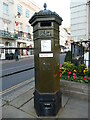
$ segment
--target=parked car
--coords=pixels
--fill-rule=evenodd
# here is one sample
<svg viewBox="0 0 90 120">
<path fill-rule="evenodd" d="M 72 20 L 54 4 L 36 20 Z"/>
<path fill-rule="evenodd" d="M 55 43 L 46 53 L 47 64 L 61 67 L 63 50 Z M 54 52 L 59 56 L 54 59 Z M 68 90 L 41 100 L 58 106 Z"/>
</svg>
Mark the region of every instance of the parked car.
<svg viewBox="0 0 90 120">
<path fill-rule="evenodd" d="M 10 60 L 14 59 L 14 54 L 12 53 L 6 53 L 5 55 L 6 59 Z"/>
</svg>

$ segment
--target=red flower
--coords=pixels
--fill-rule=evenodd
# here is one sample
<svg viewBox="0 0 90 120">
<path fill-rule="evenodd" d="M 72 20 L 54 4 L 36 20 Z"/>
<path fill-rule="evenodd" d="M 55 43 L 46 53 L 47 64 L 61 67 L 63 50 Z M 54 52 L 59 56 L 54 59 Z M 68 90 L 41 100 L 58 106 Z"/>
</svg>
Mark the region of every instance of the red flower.
<svg viewBox="0 0 90 120">
<path fill-rule="evenodd" d="M 85 77 L 83 79 L 85 82 Z"/>
<path fill-rule="evenodd" d="M 81 79 L 82 80 L 83 80 L 82 76 Z"/>
<path fill-rule="evenodd" d="M 60 67 L 61 69 L 61 65 L 60 63 Z"/>
<path fill-rule="evenodd" d="M 70 78 L 69 74 L 68 76 L 68 80 Z"/>
<path fill-rule="evenodd" d="M 90 77 L 88 77 L 87 80 L 90 81 Z"/>
<path fill-rule="evenodd" d="M 76 74 L 74 72 L 73 74 L 73 78 L 75 81 L 76 77 Z"/>
<path fill-rule="evenodd" d="M 60 77 L 62 77 L 62 73 L 60 73 Z"/>
<path fill-rule="evenodd" d="M 71 73 L 71 71 L 68 71 L 68 75 L 72 74 Z"/>
</svg>

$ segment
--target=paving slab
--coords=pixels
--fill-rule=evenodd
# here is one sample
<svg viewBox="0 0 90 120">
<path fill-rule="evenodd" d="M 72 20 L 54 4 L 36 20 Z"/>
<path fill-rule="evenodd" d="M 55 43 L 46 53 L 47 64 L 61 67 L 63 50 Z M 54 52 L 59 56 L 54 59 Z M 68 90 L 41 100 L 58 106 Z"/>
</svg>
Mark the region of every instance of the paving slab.
<svg viewBox="0 0 90 120">
<path fill-rule="evenodd" d="M 61 113 L 60 110 L 57 116 L 60 118 L 88 118 L 88 101 L 78 99 L 72 98 L 70 99 L 69 100 L 67 104 L 66 104 Z"/>
<path fill-rule="evenodd" d="M 12 101 L 11 100 L 10 105 L 15 106 L 17 108 L 18 108 L 24 104 L 31 99 L 32 99 L 33 95 L 34 89 L 32 89 L 28 91 L 18 97 Z"/>
<path fill-rule="evenodd" d="M 19 108 L 32 116 L 34 116 L 36 119 L 38 117 L 35 111 L 34 106 L 34 99 L 31 100 L 24 105 L 25 106 L 23 106 Z M 63 95 L 62 98 L 62 107 L 64 107 L 67 103 L 69 99 L 68 97 Z M 54 117 L 55 118 L 58 116 Z M 49 118 L 51 118 L 50 116 Z"/>
<path fill-rule="evenodd" d="M 59 111 L 57 115 L 58 115 L 52 118 L 88 118 L 88 101 L 80 100 L 81 99 L 69 98 L 65 96 L 62 97 L 63 102 L 62 102 L 62 108 Z M 23 106 L 20 109 L 31 115 L 31 116 L 34 116 L 35 118 L 38 118 L 38 116 L 37 116 L 34 108 L 34 102 L 33 102 L 33 99 L 27 103 Z M 43 117 L 43 118 L 47 118 L 47 117 Z M 39 117 L 39 118 L 42 118 L 42 117 Z M 48 117 L 48 118 L 51 118 L 51 117 Z"/>
<path fill-rule="evenodd" d="M 34 99 L 31 100 L 23 106 L 19 108 L 21 109 L 19 110 L 23 110 L 24 112 L 29 114 L 35 118 L 37 118 L 38 117 L 35 111 L 34 106 Z"/>
<path fill-rule="evenodd" d="M 10 105 L 8 106 L 5 105 L 2 110 L 3 116 L 3 118 L 38 118 L 42 119 L 45 118 L 50 119 L 54 118 L 52 119 L 55 120 L 57 118 L 88 118 L 88 101 L 78 99 L 72 98 L 68 98 L 68 97 L 63 95 L 62 98 L 62 107 L 59 111 L 57 115 L 54 117 L 53 116 L 49 117 L 38 117 L 35 111 L 34 106 L 34 100 L 33 98 L 18 109 L 15 107 Z"/>
<path fill-rule="evenodd" d="M 69 100 L 70 99 L 69 96 L 67 96 L 63 94 L 62 97 L 62 107 L 66 107 L 65 106 Z"/>
<path fill-rule="evenodd" d="M 30 115 L 12 106 L 4 106 L 2 109 L 2 118 L 32 118 L 34 117 Z"/>
</svg>

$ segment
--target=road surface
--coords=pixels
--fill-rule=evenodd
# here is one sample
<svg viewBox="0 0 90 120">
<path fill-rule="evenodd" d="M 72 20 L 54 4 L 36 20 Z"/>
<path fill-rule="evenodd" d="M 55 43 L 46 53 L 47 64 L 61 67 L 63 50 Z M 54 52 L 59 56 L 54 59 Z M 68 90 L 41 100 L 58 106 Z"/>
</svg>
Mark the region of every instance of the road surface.
<svg viewBox="0 0 90 120">
<path fill-rule="evenodd" d="M 3 91 L 12 87 L 26 81 L 26 80 L 30 80 L 33 76 L 34 78 L 34 67 L 33 69 L 34 65 L 34 58 L 32 55 L 31 57 L 20 59 L 20 60 L 16 62 L 15 60 L 3 61 L 2 64 L 2 69 L 0 69 L 1 72 L 2 70 L 2 77 L 3 75 L 2 80 L 2 91 Z M 63 64 L 64 62 L 65 54 L 61 54 L 60 57 L 60 63 Z M 25 71 L 25 69 L 28 69 L 28 70 Z M 30 69 L 28 68 L 32 68 Z M 24 71 L 22 71 L 23 69 Z"/>
</svg>

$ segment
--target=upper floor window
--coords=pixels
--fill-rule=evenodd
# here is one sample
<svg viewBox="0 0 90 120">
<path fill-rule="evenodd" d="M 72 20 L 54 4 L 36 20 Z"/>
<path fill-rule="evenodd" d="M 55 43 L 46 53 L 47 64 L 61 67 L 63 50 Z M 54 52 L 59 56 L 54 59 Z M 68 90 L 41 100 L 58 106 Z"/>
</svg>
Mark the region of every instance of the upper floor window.
<svg viewBox="0 0 90 120">
<path fill-rule="evenodd" d="M 26 25 L 26 33 L 30 33 L 30 26 Z"/>
<path fill-rule="evenodd" d="M 4 25 L 4 30 L 7 31 L 8 31 L 8 23 L 5 22 Z"/>
<path fill-rule="evenodd" d="M 29 10 L 26 9 L 26 10 L 25 14 L 28 19 L 29 17 Z"/>
<path fill-rule="evenodd" d="M 23 31 L 23 23 L 18 23 L 18 31 Z"/>
<path fill-rule="evenodd" d="M 22 15 L 22 6 L 18 5 L 17 8 L 17 12 L 21 14 L 19 15 Z"/>
<path fill-rule="evenodd" d="M 3 13 L 8 14 L 8 4 L 4 3 L 3 4 Z"/>
</svg>

